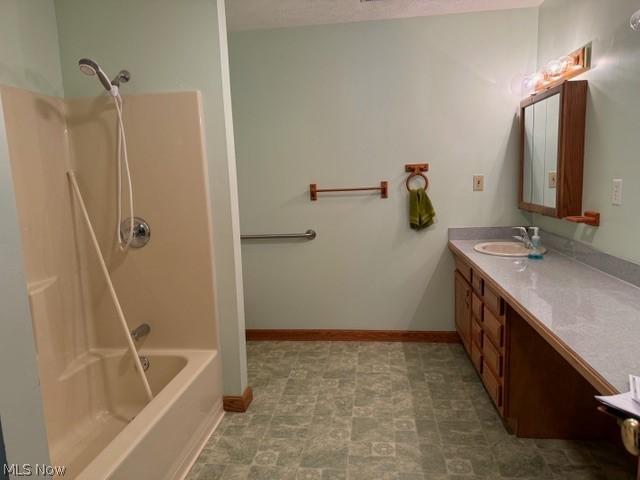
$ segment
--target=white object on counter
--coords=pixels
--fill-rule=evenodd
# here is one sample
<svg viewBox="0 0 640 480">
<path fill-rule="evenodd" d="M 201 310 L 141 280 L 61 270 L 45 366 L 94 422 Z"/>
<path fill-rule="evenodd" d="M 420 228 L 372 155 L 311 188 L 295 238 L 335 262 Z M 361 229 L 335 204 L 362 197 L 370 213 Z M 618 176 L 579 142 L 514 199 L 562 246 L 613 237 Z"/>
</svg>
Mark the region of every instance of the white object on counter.
<svg viewBox="0 0 640 480">
<path fill-rule="evenodd" d="M 632 375 L 629 375 L 630 391 L 632 399 L 636 402 L 640 404 L 640 377 Z"/>
<path fill-rule="evenodd" d="M 640 403 L 635 402 L 632 398 L 631 392 L 608 396 L 595 396 L 596 399 L 605 405 L 610 407 L 616 410 L 621 411 L 636 418 L 640 418 Z"/>
</svg>

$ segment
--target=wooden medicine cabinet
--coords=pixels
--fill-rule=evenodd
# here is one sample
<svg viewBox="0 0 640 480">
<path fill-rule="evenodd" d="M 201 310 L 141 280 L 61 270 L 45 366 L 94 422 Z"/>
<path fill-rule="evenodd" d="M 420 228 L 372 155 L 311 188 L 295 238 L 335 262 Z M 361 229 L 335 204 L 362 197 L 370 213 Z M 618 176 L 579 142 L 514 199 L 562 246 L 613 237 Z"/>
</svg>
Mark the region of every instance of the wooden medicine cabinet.
<svg viewBox="0 0 640 480">
<path fill-rule="evenodd" d="M 582 214 L 583 166 L 587 87 L 587 81 L 568 81 L 529 97 L 520 103 L 520 117 L 521 139 L 519 188 L 519 208 L 528 211 L 558 218 Z"/>
</svg>

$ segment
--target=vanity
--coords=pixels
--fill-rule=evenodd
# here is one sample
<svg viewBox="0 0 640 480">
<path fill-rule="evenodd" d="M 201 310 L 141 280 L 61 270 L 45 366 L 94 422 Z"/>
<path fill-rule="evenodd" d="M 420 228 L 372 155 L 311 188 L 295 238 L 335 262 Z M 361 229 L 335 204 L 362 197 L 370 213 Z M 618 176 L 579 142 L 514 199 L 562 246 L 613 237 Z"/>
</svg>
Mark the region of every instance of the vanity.
<svg viewBox="0 0 640 480">
<path fill-rule="evenodd" d="M 469 229 L 450 229 L 449 246 L 455 261 L 455 324 L 462 343 L 507 429 L 519 437 L 585 440 L 609 440 L 620 444 L 620 429 L 613 419 L 599 411 L 594 395 L 619 393 L 628 390 L 627 373 L 640 371 L 640 358 L 637 354 L 637 340 L 640 336 L 640 288 L 550 249 L 542 261 L 486 255 L 475 250 L 476 245 L 487 241 L 508 239 L 509 228 L 494 237 L 468 235 Z M 454 230 L 467 231 L 464 236 Z"/>
<path fill-rule="evenodd" d="M 455 322 L 461 341 L 498 411 L 511 431 L 522 437 L 596 439 L 612 426 L 606 417 L 597 413 L 594 395 L 616 393 L 627 384 L 626 375 L 615 364 L 625 361 L 629 368 L 640 368 L 640 359 L 635 360 L 632 348 L 618 353 L 625 358 L 613 363 L 610 355 L 633 344 L 620 345 L 621 335 L 604 328 L 596 305 L 591 305 L 590 292 L 601 291 L 602 298 L 607 294 L 600 286 L 609 285 L 613 297 L 620 281 L 615 281 L 605 274 L 551 251 L 540 261 L 486 255 L 473 250 L 479 240 L 452 240 L 448 244 L 455 260 Z M 634 318 L 629 318 L 627 327 L 640 330 Z M 627 286 L 630 300 L 638 293 L 635 287 Z M 612 305 L 621 307 L 619 299 L 611 298 Z M 637 311 L 640 316 L 640 301 L 636 301 Z"/>
<path fill-rule="evenodd" d="M 448 245 L 455 257 L 455 324 L 463 345 L 495 405 L 508 427 L 519 436 L 563 438 L 600 438 L 603 431 L 611 427 L 611 422 L 596 413 L 597 404 L 594 395 L 615 393 L 625 384 L 626 378 L 611 378 L 602 372 L 612 367 L 596 355 L 595 344 L 581 349 L 573 343 L 585 338 L 579 327 L 591 312 L 580 312 L 580 298 L 574 298 L 578 311 L 568 308 L 570 296 L 580 295 L 592 286 L 588 284 L 594 273 L 577 262 L 570 263 L 551 252 L 542 261 L 527 261 L 528 250 L 522 245 L 511 243 L 482 243 L 451 238 Z M 566 218 L 581 215 L 586 105 L 588 85 L 586 81 L 565 81 L 553 87 L 528 97 L 521 102 L 519 115 L 521 138 L 518 207 L 523 210 L 557 218 Z M 513 260 L 510 250 L 524 249 L 524 258 Z M 614 351 L 621 346 L 613 340 L 604 350 Z M 583 327 L 594 328 L 600 320 L 595 317 Z M 512 240 L 512 232 L 508 229 L 501 233 L 505 239 Z M 563 295 L 559 294 L 569 283 L 574 288 Z M 522 228 L 522 240 L 527 244 L 526 229 Z M 487 249 L 493 246 L 498 249 L 493 256 Z M 628 352 L 635 350 L 630 344 Z"/>
<path fill-rule="evenodd" d="M 635 271 L 635 285 L 597 269 L 608 261 L 595 251 L 587 253 L 582 263 L 573 258 L 571 249 L 590 248 L 565 239 L 560 240 L 539 260 L 528 260 L 526 229 L 523 234 L 525 246 L 507 242 L 513 240 L 511 228 L 449 229 L 449 248 L 455 260 L 455 324 L 460 340 L 507 429 L 519 437 L 585 440 L 608 440 L 620 444 L 622 417 L 615 421 L 593 396 L 628 392 L 628 374 L 640 372 L 640 357 L 637 343 L 640 338 L 640 267 L 626 265 L 618 259 L 617 269 Z M 587 88 L 587 81 L 566 81 L 525 99 L 520 104 L 521 145 L 518 207 L 528 212 L 595 226 L 599 226 L 599 213 L 582 211 L 583 166 Z M 631 435 L 622 428 L 626 449 L 636 455 L 640 453 L 640 425 L 634 424 Z"/>
</svg>

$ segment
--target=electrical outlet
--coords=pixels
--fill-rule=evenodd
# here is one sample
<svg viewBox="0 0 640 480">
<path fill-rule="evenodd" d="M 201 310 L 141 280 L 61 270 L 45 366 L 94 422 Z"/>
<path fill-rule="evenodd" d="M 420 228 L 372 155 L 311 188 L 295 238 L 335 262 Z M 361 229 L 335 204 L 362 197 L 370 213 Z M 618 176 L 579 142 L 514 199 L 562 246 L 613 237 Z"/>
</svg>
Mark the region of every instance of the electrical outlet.
<svg viewBox="0 0 640 480">
<path fill-rule="evenodd" d="M 474 175 L 473 178 L 473 191 L 483 191 L 484 189 L 484 175 Z"/>
<path fill-rule="evenodd" d="M 557 172 L 548 172 L 548 188 L 553 189 L 557 188 Z"/>
<path fill-rule="evenodd" d="M 612 196 L 612 205 L 621 206 L 622 204 L 622 193 L 623 179 L 613 179 Z"/>
</svg>

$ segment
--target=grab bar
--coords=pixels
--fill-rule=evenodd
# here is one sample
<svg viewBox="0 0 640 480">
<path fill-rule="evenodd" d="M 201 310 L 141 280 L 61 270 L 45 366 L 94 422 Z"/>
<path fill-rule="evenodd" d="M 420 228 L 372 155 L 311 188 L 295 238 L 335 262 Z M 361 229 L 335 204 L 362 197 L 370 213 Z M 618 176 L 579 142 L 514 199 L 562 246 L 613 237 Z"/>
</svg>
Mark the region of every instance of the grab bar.
<svg viewBox="0 0 640 480">
<path fill-rule="evenodd" d="M 247 239 L 287 239 L 304 238 L 308 240 L 312 240 L 316 238 L 317 235 L 315 231 L 310 229 L 303 233 L 271 234 L 243 235 L 240 238 L 244 240 Z"/>
</svg>

